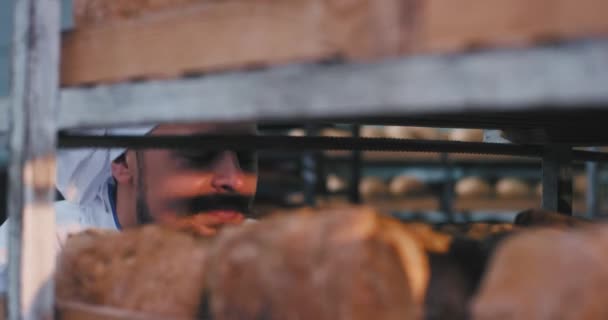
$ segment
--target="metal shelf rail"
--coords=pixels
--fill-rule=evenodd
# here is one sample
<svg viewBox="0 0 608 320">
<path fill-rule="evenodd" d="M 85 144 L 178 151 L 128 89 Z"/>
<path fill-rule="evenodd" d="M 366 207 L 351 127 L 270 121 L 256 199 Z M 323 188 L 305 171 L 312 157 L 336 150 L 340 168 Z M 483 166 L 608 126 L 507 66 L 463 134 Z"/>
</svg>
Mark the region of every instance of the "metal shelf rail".
<svg viewBox="0 0 608 320">
<path fill-rule="evenodd" d="M 54 0 L 16 0 L 14 29 L 10 129 L 10 189 L 9 193 L 10 235 L 8 308 L 10 319 L 52 319 L 54 308 L 52 279 L 54 234 L 54 147 L 75 147 L 83 145 L 145 147 L 185 147 L 194 145 L 219 148 L 218 137 L 111 138 L 107 140 L 65 135 L 56 138 L 58 129 L 148 123 L 190 121 L 197 119 L 208 121 L 256 120 L 262 121 L 317 120 L 348 122 L 367 117 L 382 117 L 401 124 L 414 124 L 421 115 L 435 117 L 433 121 L 491 128 L 527 126 L 514 118 L 502 116 L 533 110 L 541 112 L 554 110 L 571 111 L 581 106 L 591 112 L 606 114 L 608 73 L 608 41 L 596 40 L 517 50 L 480 52 L 448 56 L 422 56 L 362 64 L 357 63 L 289 66 L 258 71 L 233 72 L 194 78 L 119 84 L 58 90 L 59 85 L 60 3 Z M 569 213 L 572 199 L 570 162 L 576 159 L 605 160 L 607 155 L 573 150 L 568 145 L 448 144 L 414 141 L 353 139 L 262 137 L 221 137 L 222 146 L 265 148 L 296 145 L 301 149 L 315 150 L 332 148 L 356 150 L 373 149 L 420 150 L 485 152 L 489 149 L 497 154 L 521 154 L 543 157 L 543 207 Z M 10 101 L 0 101 L 0 108 L 6 109 Z M 569 124 L 572 119 L 565 119 L 561 124 Z"/>
</svg>

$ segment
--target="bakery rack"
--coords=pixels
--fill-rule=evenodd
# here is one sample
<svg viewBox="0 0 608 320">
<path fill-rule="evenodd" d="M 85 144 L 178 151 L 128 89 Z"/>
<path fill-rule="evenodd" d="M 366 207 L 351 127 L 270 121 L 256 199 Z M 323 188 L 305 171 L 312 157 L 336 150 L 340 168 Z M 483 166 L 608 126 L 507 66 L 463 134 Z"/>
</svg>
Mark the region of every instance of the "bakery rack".
<svg viewBox="0 0 608 320">
<path fill-rule="evenodd" d="M 174 9 L 167 0 L 162 8 L 147 8 L 153 20 L 132 12 L 112 18 L 112 9 L 81 23 L 60 37 L 60 3 L 56 0 L 15 0 L 11 99 L 0 99 L 0 110 L 8 110 L 10 169 L 9 201 L 10 229 L 8 319 L 49 319 L 53 317 L 53 287 L 50 278 L 53 268 L 54 220 L 52 209 L 55 147 L 109 146 L 120 145 L 135 148 L 156 146 L 171 147 L 200 146 L 287 150 L 310 152 L 329 149 L 473 152 L 537 157 L 542 160 L 543 207 L 569 214 L 572 201 L 571 161 L 606 161 L 608 154 L 573 150 L 573 146 L 605 145 L 608 140 L 603 129 L 608 110 L 608 48 L 605 0 L 544 0 L 541 5 L 530 6 L 528 1 L 488 0 L 431 1 L 427 0 L 287 1 L 239 1 L 199 3 L 185 1 Z M 503 129 L 514 143 L 456 143 L 379 139 L 304 137 L 88 137 L 64 131 L 72 128 L 113 126 L 163 122 L 185 122 L 199 120 L 219 122 L 248 121 L 279 123 L 288 121 L 327 122 Z M 106 1 L 120 8 L 120 1 Z M 509 29 L 516 20 L 522 26 Z M 475 9 L 459 10 L 463 5 Z M 547 6 L 556 9 L 547 14 Z"/>
</svg>

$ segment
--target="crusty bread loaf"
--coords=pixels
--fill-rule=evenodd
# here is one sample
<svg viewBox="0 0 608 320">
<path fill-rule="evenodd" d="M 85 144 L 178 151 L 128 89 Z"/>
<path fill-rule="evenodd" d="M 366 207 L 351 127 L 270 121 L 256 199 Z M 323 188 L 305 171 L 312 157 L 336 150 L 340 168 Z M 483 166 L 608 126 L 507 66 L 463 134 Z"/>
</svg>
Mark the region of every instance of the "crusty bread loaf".
<svg viewBox="0 0 608 320">
<path fill-rule="evenodd" d="M 416 139 L 415 130 L 414 131 L 411 127 L 403 126 L 385 126 L 384 129 L 384 134 L 387 138 L 402 139 Z"/>
<path fill-rule="evenodd" d="M 306 136 L 307 134 L 306 130 L 305 130 L 301 128 L 296 128 L 289 130 L 289 131 L 287 135 L 290 136 L 299 137 Z"/>
<path fill-rule="evenodd" d="M 575 217 L 555 212 L 539 209 L 529 209 L 518 213 L 515 219 L 515 224 L 519 226 L 532 227 L 542 226 L 561 227 L 580 227 L 592 225 L 592 222 L 586 219 L 579 217 Z"/>
<path fill-rule="evenodd" d="M 326 128 L 321 130 L 320 135 L 320 136 L 327 137 L 350 137 L 353 135 L 347 130 L 335 128 Z"/>
<path fill-rule="evenodd" d="M 388 188 L 385 182 L 381 178 L 373 176 L 368 176 L 361 179 L 359 186 L 359 191 L 361 195 L 364 199 L 371 199 L 386 196 L 388 193 Z"/>
<path fill-rule="evenodd" d="M 416 139 L 427 140 L 438 140 L 442 139 L 442 135 L 440 131 L 439 130 L 435 128 L 423 127 L 410 127 L 413 131 Z"/>
<path fill-rule="evenodd" d="M 477 129 L 454 129 L 450 131 L 449 140 L 453 141 L 472 142 L 483 142 L 483 130 Z"/>
<path fill-rule="evenodd" d="M 327 177 L 326 181 L 326 185 L 327 191 L 332 192 L 337 192 L 342 191 L 346 189 L 347 185 L 346 181 L 342 178 L 334 174 L 329 174 Z"/>
<path fill-rule="evenodd" d="M 473 320 L 515 320 L 524 319 L 547 320 L 551 319 L 574 320 L 582 319 L 591 320 L 608 319 L 608 306 L 603 299 L 608 293 L 608 229 L 596 226 L 576 230 L 544 229 L 523 231 L 504 241 L 495 253 L 481 287 L 473 303 Z"/>
<path fill-rule="evenodd" d="M 436 140 L 440 140 L 442 136 L 440 131 L 434 128 L 422 127 L 400 126 L 385 126 L 384 131 L 384 135 L 389 138 L 406 139 Z"/>
<path fill-rule="evenodd" d="M 209 270 L 209 282 L 211 293 L 210 305 L 215 320 L 260 319 L 274 320 L 293 319 L 337 320 L 378 319 L 420 319 L 422 305 L 428 279 L 428 262 L 423 250 L 414 237 L 401 224 L 365 208 L 351 208 L 319 212 L 303 211 L 294 215 L 271 218 L 264 222 L 226 231 L 219 238 L 211 253 L 212 263 Z"/>
<path fill-rule="evenodd" d="M 205 264 L 208 244 L 207 240 L 189 233 L 179 232 L 156 226 L 147 226 L 140 228 L 118 232 L 110 232 L 88 231 L 69 237 L 59 257 L 56 275 L 56 296 L 58 301 L 73 302 L 110 307 L 153 314 L 159 316 L 190 319 L 199 315 L 204 295 Z"/>
<path fill-rule="evenodd" d="M 419 179 L 413 176 L 400 175 L 393 178 L 390 183 L 389 188 L 390 193 L 394 196 L 402 196 L 422 194 L 426 191 L 427 187 L 425 183 Z"/>
<path fill-rule="evenodd" d="M 360 135 L 361 137 L 370 138 L 384 138 L 385 136 L 384 128 L 380 126 L 362 126 L 360 130 Z"/>
<path fill-rule="evenodd" d="M 531 190 L 529 185 L 524 181 L 520 179 L 514 178 L 503 178 L 498 181 L 495 188 L 496 189 L 496 193 L 499 197 L 507 199 L 512 198 L 520 198 L 527 197 L 531 195 Z"/>
<path fill-rule="evenodd" d="M 457 196 L 465 198 L 486 197 L 492 194 L 492 189 L 488 182 L 480 178 L 476 177 L 469 177 L 461 179 L 457 182 L 455 188 L 455 192 Z"/>
</svg>

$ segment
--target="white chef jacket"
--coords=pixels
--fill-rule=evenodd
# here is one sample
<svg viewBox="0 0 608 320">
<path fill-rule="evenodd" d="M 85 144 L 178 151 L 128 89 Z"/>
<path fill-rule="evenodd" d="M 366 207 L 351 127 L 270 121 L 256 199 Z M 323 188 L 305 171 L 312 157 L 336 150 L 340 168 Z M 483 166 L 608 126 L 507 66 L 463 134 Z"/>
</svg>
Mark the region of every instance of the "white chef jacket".
<svg viewBox="0 0 608 320">
<path fill-rule="evenodd" d="M 61 250 L 69 234 L 80 232 L 90 228 L 116 230 L 120 229 L 116 214 L 114 205 L 115 197 L 111 196 L 114 188 L 113 181 L 109 180 L 108 183 L 102 185 L 96 197 L 85 205 L 81 205 L 68 201 L 60 201 L 54 203 L 56 218 L 56 244 L 55 249 L 57 254 Z M 0 228 L 0 292 L 6 292 L 7 286 L 8 230 L 8 219 Z"/>
</svg>

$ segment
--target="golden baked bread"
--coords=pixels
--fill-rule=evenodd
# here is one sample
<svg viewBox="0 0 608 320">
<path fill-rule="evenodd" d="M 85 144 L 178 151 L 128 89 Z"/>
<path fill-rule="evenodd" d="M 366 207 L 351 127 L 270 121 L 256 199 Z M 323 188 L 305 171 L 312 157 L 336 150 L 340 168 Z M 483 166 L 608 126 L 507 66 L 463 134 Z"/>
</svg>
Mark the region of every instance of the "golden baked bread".
<svg viewBox="0 0 608 320">
<path fill-rule="evenodd" d="M 381 178 L 373 176 L 368 176 L 361 179 L 359 186 L 359 191 L 363 199 L 370 199 L 382 197 L 388 195 L 388 188 L 385 182 Z"/>
<path fill-rule="evenodd" d="M 334 174 L 329 174 L 327 177 L 326 181 L 326 185 L 327 191 L 332 192 L 337 192 L 342 191 L 346 189 L 347 185 L 346 181 L 342 178 Z"/>
<path fill-rule="evenodd" d="M 449 134 L 449 140 L 453 141 L 472 142 L 483 142 L 483 130 L 477 129 L 452 129 Z"/>
<path fill-rule="evenodd" d="M 427 187 L 425 183 L 417 178 L 412 176 L 401 175 L 394 177 L 391 181 L 389 188 L 390 194 L 394 196 L 399 196 L 416 195 L 424 193 L 426 191 Z"/>
<path fill-rule="evenodd" d="M 465 198 L 474 198 L 487 197 L 492 194 L 492 189 L 488 182 L 480 178 L 476 177 L 468 177 L 460 180 L 456 183 L 455 188 L 455 192 L 457 196 Z"/>
<path fill-rule="evenodd" d="M 479 291 L 473 302 L 472 313 L 472 320 L 515 320 L 524 319 L 547 320 L 553 319 L 570 320 L 595 320 L 608 319 L 608 306 L 603 299 L 608 292 L 608 231 L 605 226 L 601 227 L 594 226 L 576 230 L 554 229 L 539 229 L 523 231 L 506 240 L 499 246 L 492 259 Z"/>
<path fill-rule="evenodd" d="M 429 275 L 428 261 L 423 249 L 412 234 L 399 223 L 384 217 L 367 208 L 347 208 L 318 212 L 304 210 L 295 214 L 278 216 L 260 223 L 228 230 L 219 237 L 211 252 L 211 261 L 208 278 L 211 295 L 210 305 L 214 318 L 221 320 L 263 319 L 272 320 L 295 319 L 333 320 L 384 319 L 421 319 L 421 310 Z"/>
<path fill-rule="evenodd" d="M 520 179 L 514 178 L 503 178 L 498 181 L 495 187 L 497 196 L 508 199 L 511 198 L 520 198 L 527 197 L 531 195 L 531 189 L 529 185 L 524 181 Z"/>
<path fill-rule="evenodd" d="M 515 224 L 519 226 L 532 227 L 538 226 L 565 227 L 580 227 L 592 225 L 592 222 L 586 219 L 579 217 L 575 217 L 555 212 L 539 209 L 531 209 L 519 212 L 515 219 Z"/>
<path fill-rule="evenodd" d="M 360 131 L 360 135 L 361 137 L 370 138 L 384 138 L 385 136 L 384 128 L 380 126 L 368 126 L 366 125 L 361 127 Z"/>
<path fill-rule="evenodd" d="M 58 301 L 84 303 L 147 313 L 159 316 L 190 319 L 198 316 L 204 299 L 205 273 L 205 265 L 207 257 L 208 240 L 189 233 L 175 231 L 151 225 L 140 228 L 119 232 L 91 230 L 69 237 L 59 257 L 55 278 L 56 284 L 56 297 Z"/>
</svg>

